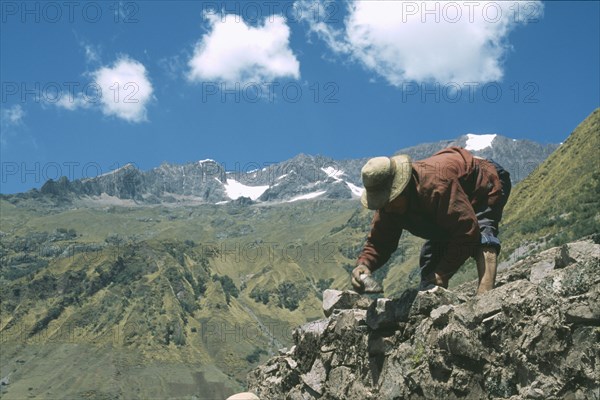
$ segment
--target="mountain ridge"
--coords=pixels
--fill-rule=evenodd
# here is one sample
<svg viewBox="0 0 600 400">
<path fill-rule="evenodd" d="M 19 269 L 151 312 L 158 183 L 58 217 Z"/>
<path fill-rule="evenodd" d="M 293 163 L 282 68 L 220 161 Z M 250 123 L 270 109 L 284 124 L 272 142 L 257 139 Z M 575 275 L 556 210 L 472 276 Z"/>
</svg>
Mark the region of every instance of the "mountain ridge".
<svg viewBox="0 0 600 400">
<path fill-rule="evenodd" d="M 368 158 L 338 160 L 320 155 L 299 154 L 290 159 L 258 168 L 229 171 L 223 165 L 212 159 L 207 159 L 180 165 L 164 163 L 147 171 L 141 171 L 132 164 L 128 164 L 116 170 L 94 177 L 69 181 L 65 176 L 57 180 L 48 180 L 39 190 L 35 189 L 25 193 L 13 195 L 3 195 L 4 198 L 16 200 L 42 196 L 57 198 L 68 202 L 83 198 L 93 200 L 105 196 L 122 200 L 130 200 L 139 205 L 168 204 L 197 204 L 201 203 L 222 204 L 245 196 L 252 202 L 283 202 L 317 198 L 350 199 L 359 197 L 362 190 L 360 170 Z M 495 135 L 476 135 L 484 140 L 484 147 L 472 151 L 475 155 L 494 159 L 509 171 L 514 184 L 522 179 L 560 145 L 553 144 L 544 145 L 526 140 L 517 140 Z M 423 144 L 402 149 L 395 153 L 407 154 L 416 160 L 425 158 L 448 146 L 469 147 L 468 143 L 473 134 L 466 134 L 455 139 Z"/>
</svg>

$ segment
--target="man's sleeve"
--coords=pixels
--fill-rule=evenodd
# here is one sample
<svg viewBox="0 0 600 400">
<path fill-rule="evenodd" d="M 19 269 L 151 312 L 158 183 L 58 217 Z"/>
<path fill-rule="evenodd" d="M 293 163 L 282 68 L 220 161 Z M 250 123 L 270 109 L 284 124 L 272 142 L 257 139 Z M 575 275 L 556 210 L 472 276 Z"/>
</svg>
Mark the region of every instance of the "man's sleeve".
<svg viewBox="0 0 600 400">
<path fill-rule="evenodd" d="M 370 234 L 368 235 L 366 243 L 361 253 L 358 258 L 357 265 L 364 264 L 373 272 L 388 261 L 392 253 L 397 249 L 399 240 L 402 233 L 402 228 L 398 216 L 378 210 L 375 214 L 372 222 Z"/>
</svg>

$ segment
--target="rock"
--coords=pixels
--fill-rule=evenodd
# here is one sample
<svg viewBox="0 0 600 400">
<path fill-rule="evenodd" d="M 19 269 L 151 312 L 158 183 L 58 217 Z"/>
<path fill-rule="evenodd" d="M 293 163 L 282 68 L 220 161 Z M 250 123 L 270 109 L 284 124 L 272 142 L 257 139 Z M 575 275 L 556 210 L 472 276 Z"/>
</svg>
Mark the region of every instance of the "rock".
<svg viewBox="0 0 600 400">
<path fill-rule="evenodd" d="M 260 400 L 259 397 L 254 394 L 250 392 L 245 392 L 241 393 L 235 394 L 227 398 L 226 400 Z"/>
<path fill-rule="evenodd" d="M 570 244 L 566 244 L 560 247 L 549 249 L 538 254 L 533 257 L 534 263 L 529 262 L 531 271 L 530 281 L 534 283 L 540 283 L 545 277 L 549 275 L 552 270 L 565 268 L 575 262 L 589 260 L 600 257 L 600 245 L 590 242 L 577 242 Z"/>
<path fill-rule="evenodd" d="M 436 285 L 433 289 L 418 292 L 415 298 L 410 311 L 410 315 L 421 315 L 428 316 L 433 309 L 441 305 L 455 304 L 458 303 L 458 299 L 457 295 L 446 289 Z"/>
<path fill-rule="evenodd" d="M 387 298 L 379 298 L 369 309 L 367 312 L 367 317 L 366 321 L 368 326 L 373 330 L 376 330 L 387 327 L 393 327 L 397 326 L 396 311 L 395 301 Z"/>
<path fill-rule="evenodd" d="M 452 323 L 445 327 L 438 335 L 438 343 L 439 348 L 443 349 L 455 356 L 468 359 L 475 361 L 478 361 L 482 359 L 484 352 L 475 334 L 463 326 L 457 323 Z M 477 368 L 478 364 L 470 364 Z"/>
<path fill-rule="evenodd" d="M 339 366 L 330 372 L 326 385 L 327 391 L 333 399 L 356 399 L 357 397 L 352 396 L 348 391 L 355 379 L 355 375 L 352 373 L 352 369 L 346 366 Z"/>
<path fill-rule="evenodd" d="M 295 388 L 290 392 L 287 393 L 285 397 L 286 400 L 311 400 L 320 398 L 321 396 L 317 393 L 313 391 L 307 386 L 302 386 L 304 387 L 299 387 Z"/>
<path fill-rule="evenodd" d="M 596 326 L 600 325 L 600 288 L 597 287 L 587 295 L 581 296 L 576 296 L 569 298 L 566 306 L 565 315 L 567 323 L 590 325 Z"/>
<path fill-rule="evenodd" d="M 368 326 L 373 330 L 398 327 L 398 323 L 408 321 L 409 315 L 412 311 L 415 298 L 419 292 L 415 289 L 411 289 L 404 291 L 398 299 L 379 298 L 371 305 L 367 311 L 367 316 L 366 321 Z"/>
<path fill-rule="evenodd" d="M 453 312 L 453 305 L 443 305 L 438 307 L 431 311 L 430 316 L 434 324 L 440 326 L 444 326 L 448 323 L 449 319 Z"/>
<path fill-rule="evenodd" d="M 250 372 L 247 377 L 248 383 L 248 391 L 253 393 L 260 398 L 266 399 L 279 398 L 284 398 L 286 394 L 293 388 L 297 386 L 300 382 L 298 367 L 291 369 L 288 363 L 281 357 L 276 357 L 267 361 L 267 363 Z"/>
<path fill-rule="evenodd" d="M 360 281 L 363 283 L 364 287 L 364 292 L 367 293 L 382 293 L 383 291 L 383 286 L 376 281 L 371 275 L 367 274 L 361 274 L 360 277 Z"/>
<path fill-rule="evenodd" d="M 375 300 L 369 297 L 362 296 L 354 303 L 352 308 L 357 309 L 367 310 Z"/>
<path fill-rule="evenodd" d="M 367 310 L 359 310 L 354 309 L 350 310 L 338 310 L 334 315 L 331 322 L 330 328 L 337 334 L 342 334 L 342 332 L 347 331 L 354 330 L 360 326 L 366 326 Z"/>
<path fill-rule="evenodd" d="M 531 272 L 529 280 L 533 283 L 537 284 L 543 280 L 547 276 L 551 273 L 555 266 L 554 261 L 547 260 L 543 260 L 536 263 L 531 267 Z"/>
<path fill-rule="evenodd" d="M 320 395 L 322 394 L 322 386 L 327 376 L 325 368 L 321 360 L 320 359 L 316 359 L 311 369 L 308 373 L 301 375 L 302 381 L 311 389 Z"/>
<path fill-rule="evenodd" d="M 563 268 L 572 263 L 576 260 L 572 258 L 569 254 L 568 246 L 566 244 L 562 246 L 561 246 L 559 251 L 557 255 L 555 257 L 554 263 L 554 267 L 558 269 Z"/>
<path fill-rule="evenodd" d="M 368 351 L 370 355 L 384 355 L 390 353 L 394 348 L 394 342 L 390 337 L 380 336 L 376 334 L 373 334 L 368 336 Z"/>
<path fill-rule="evenodd" d="M 476 324 L 493 315 L 500 313 L 507 305 L 515 308 L 524 307 L 532 307 L 530 300 L 537 298 L 537 286 L 525 280 L 520 280 L 515 282 L 512 282 L 481 295 L 474 298 L 471 304 L 473 316 L 473 320 Z M 468 313 L 470 309 L 466 309 Z"/>
<path fill-rule="evenodd" d="M 290 349 L 286 348 L 284 348 L 278 349 L 278 354 L 281 356 L 289 355 L 293 354 L 294 349 L 295 351 L 295 346 L 292 346 Z"/>
<path fill-rule="evenodd" d="M 363 296 L 353 291 L 343 291 L 328 289 L 323 292 L 323 311 L 326 317 L 331 315 L 335 309 L 340 309 L 339 310 L 356 308 L 363 309 L 367 309 L 373 301 L 372 299 Z"/>
<path fill-rule="evenodd" d="M 600 325 L 600 315 L 598 312 L 598 308 L 593 308 L 586 304 L 578 304 L 580 305 L 570 306 L 565 315 L 567 323 L 574 323 L 578 324 L 580 323 L 590 325 Z"/>
<path fill-rule="evenodd" d="M 288 368 L 295 369 L 297 366 L 297 362 L 293 359 L 289 357 L 285 357 L 284 359 L 288 365 L 290 367 Z"/>
<path fill-rule="evenodd" d="M 543 390 L 538 388 L 529 388 L 526 393 L 526 397 L 530 399 L 544 399 L 546 398 L 545 394 Z"/>
<path fill-rule="evenodd" d="M 600 244 L 595 243 L 591 240 L 586 240 L 567 244 L 569 255 L 571 257 L 577 262 L 584 262 L 590 260 L 598 260 L 600 257 Z"/>
<path fill-rule="evenodd" d="M 302 342 L 303 339 L 308 336 L 315 338 L 318 340 L 321 336 L 330 322 L 328 318 L 319 320 L 307 323 L 295 329 L 292 334 L 294 341 L 297 345 Z"/>
</svg>

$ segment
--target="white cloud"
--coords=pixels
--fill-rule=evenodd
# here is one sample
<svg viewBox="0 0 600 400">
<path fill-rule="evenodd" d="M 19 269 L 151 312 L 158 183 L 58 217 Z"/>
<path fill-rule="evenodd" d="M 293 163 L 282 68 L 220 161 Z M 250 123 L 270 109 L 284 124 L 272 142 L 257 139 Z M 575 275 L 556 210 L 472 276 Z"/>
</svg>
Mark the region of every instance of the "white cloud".
<svg viewBox="0 0 600 400">
<path fill-rule="evenodd" d="M 59 99 L 55 103 L 55 105 L 66 109 L 71 111 L 75 110 L 79 108 L 89 108 L 93 103 L 89 101 L 80 93 L 76 94 L 72 93 L 62 93 Z"/>
<path fill-rule="evenodd" d="M 126 56 L 122 56 L 110 66 L 104 66 L 89 74 L 94 81 L 87 85 L 85 93 L 62 93 L 60 99 L 52 104 L 71 111 L 81 108 L 89 108 L 95 105 L 100 105 L 103 113 L 109 116 L 115 116 L 130 122 L 139 123 L 147 120 L 147 106 L 153 98 L 153 87 L 149 79 L 147 71 L 143 64 Z"/>
<path fill-rule="evenodd" d="M 101 88 L 101 94 L 100 99 L 103 113 L 107 115 L 113 115 L 130 122 L 141 122 L 147 120 L 147 106 L 152 98 L 153 88 L 144 65 L 137 61 L 126 57 L 122 57 L 109 67 L 105 66 L 92 73 L 96 84 Z"/>
<path fill-rule="evenodd" d="M 86 61 L 89 63 L 97 62 L 100 61 L 99 50 L 90 44 L 83 44 L 83 46 L 85 53 Z"/>
<path fill-rule="evenodd" d="M 87 64 L 91 64 L 100 63 L 101 61 L 102 46 L 98 44 L 93 44 L 75 32 L 74 33 L 75 37 L 78 43 L 84 54 L 85 59 Z"/>
<path fill-rule="evenodd" d="M 21 105 L 17 104 L 8 108 L 2 109 L 0 114 L 2 126 L 17 126 L 21 124 L 25 113 Z"/>
<path fill-rule="evenodd" d="M 8 141 L 17 135 L 18 128 L 23 126 L 23 121 L 25 113 L 21 105 L 17 104 L 7 108 L 2 108 L 0 112 L 0 144 L 2 145 L 3 151 L 8 145 Z"/>
<path fill-rule="evenodd" d="M 298 0 L 295 4 L 308 24 L 310 31 L 325 41 L 334 53 L 346 55 L 387 80 L 391 85 L 398 86 L 407 81 L 436 81 L 444 83 L 457 82 L 463 83 L 472 82 L 483 83 L 503 78 L 503 62 L 510 47 L 507 39 L 508 33 L 517 26 L 540 18 L 543 11 L 543 4 L 538 0 L 525 2 L 511 1 L 452 2 L 444 1 L 349 1 L 343 28 L 337 28 L 320 19 L 327 13 L 315 11 L 315 0 Z"/>
<path fill-rule="evenodd" d="M 238 15 L 228 14 L 223 17 L 208 14 L 204 16 L 209 21 L 209 30 L 195 46 L 194 53 L 188 63 L 189 68 L 188 77 L 189 81 L 213 81 L 246 83 L 251 82 L 267 82 L 279 77 L 289 77 L 297 79 L 300 77 L 299 62 L 289 47 L 290 30 L 285 20 L 282 16 L 273 15 L 265 19 L 262 26 L 250 26 L 242 19 Z"/>
</svg>

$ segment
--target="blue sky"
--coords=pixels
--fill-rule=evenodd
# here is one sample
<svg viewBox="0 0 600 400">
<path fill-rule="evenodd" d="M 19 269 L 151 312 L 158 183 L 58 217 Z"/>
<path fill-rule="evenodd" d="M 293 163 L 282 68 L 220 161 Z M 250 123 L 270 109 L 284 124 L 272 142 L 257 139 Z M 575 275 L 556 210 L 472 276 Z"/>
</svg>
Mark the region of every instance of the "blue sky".
<svg viewBox="0 0 600 400">
<path fill-rule="evenodd" d="M 452 138 L 468 133 L 492 133 L 544 142 L 560 142 L 600 104 L 599 2 L 470 2 L 429 2 L 429 9 L 414 1 L 331 3 L 313 0 L 290 2 L 264 1 L 226 2 L 131 1 L 117 2 L 1 2 L 1 80 L 2 86 L 1 193 L 14 193 L 41 186 L 46 179 L 64 175 L 72 179 L 106 173 L 129 162 L 146 171 L 165 162 L 181 164 L 211 157 L 232 170 L 246 170 L 291 158 L 300 153 L 319 154 L 339 159 L 386 155 L 415 144 Z"/>
</svg>

